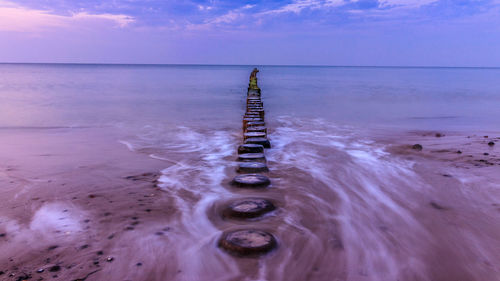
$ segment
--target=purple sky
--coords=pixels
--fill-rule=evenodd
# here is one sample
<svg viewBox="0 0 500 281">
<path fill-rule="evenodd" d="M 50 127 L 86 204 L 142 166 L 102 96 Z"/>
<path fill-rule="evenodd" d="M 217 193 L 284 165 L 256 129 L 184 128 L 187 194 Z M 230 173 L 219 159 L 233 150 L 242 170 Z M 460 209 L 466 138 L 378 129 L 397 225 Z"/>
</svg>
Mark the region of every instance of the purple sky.
<svg viewBox="0 0 500 281">
<path fill-rule="evenodd" d="M 120 0 L 88 0 L 84 1 L 64 0 L 0 0 L 0 62 L 165 63 L 236 64 L 361 65 L 466 66 L 500 66 L 500 0 L 333 0 L 245 1 L 223 0 L 218 1 Z"/>
</svg>

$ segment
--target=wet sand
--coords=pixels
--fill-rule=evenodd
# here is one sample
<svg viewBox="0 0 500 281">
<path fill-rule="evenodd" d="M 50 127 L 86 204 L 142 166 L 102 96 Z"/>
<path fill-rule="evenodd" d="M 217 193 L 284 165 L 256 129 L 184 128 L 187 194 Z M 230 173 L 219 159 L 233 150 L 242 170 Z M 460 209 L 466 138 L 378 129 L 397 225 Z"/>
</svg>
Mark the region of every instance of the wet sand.
<svg viewBox="0 0 500 281">
<path fill-rule="evenodd" d="M 140 154 L 133 153 L 117 142 L 117 136 L 104 129 L 83 128 L 79 129 L 58 128 L 54 129 L 0 129 L 2 153 L 1 160 L 0 195 L 3 202 L 0 206 L 0 247 L 1 251 L 0 280 L 18 280 L 31 276 L 32 280 L 117 280 L 123 270 L 134 280 L 147 280 L 135 277 L 139 272 L 164 270 L 150 257 L 142 255 L 141 239 L 164 240 L 169 230 L 169 222 L 177 213 L 171 199 L 158 191 L 153 184 L 163 163 Z M 173 262 L 168 252 L 156 253 L 156 257 Z M 149 237 L 137 237 L 136 230 L 149 234 Z M 110 279 L 103 276 L 117 276 Z M 168 273 L 173 277 L 176 272 Z M 45 272 L 37 273 L 40 269 Z"/>
<path fill-rule="evenodd" d="M 283 118 L 270 124 L 269 137 L 274 147 L 267 151 L 272 186 L 262 193 L 230 187 L 230 181 L 236 174 L 234 167 L 241 131 L 214 132 L 181 130 L 180 137 L 184 142 L 159 147 L 134 145 L 133 137 L 111 128 L 48 128 L 0 129 L 0 184 L 0 280 L 112 280 L 422 280 L 445 281 L 500 280 L 500 134 L 485 136 L 448 132 L 400 132 L 376 130 L 359 134 L 352 130 L 313 123 L 303 124 Z M 230 256 L 216 246 L 222 231 L 254 226 L 272 232 L 278 239 L 278 249 L 261 259 Z M 278 209 L 263 218 L 241 221 L 221 218 L 221 210 L 235 199 L 246 196 L 263 196 L 272 200 Z M 424 148 L 420 151 L 411 148 L 416 142 Z M 128 147 L 118 142 L 123 139 L 128 139 Z"/>
</svg>

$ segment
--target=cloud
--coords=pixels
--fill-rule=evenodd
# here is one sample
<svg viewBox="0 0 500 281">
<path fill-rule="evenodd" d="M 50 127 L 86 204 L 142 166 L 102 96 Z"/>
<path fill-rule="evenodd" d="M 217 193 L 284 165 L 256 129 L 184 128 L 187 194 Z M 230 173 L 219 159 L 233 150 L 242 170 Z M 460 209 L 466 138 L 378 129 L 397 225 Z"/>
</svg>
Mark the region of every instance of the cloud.
<svg viewBox="0 0 500 281">
<path fill-rule="evenodd" d="M 230 24 L 235 22 L 241 19 L 246 17 L 248 15 L 244 12 L 255 7 L 255 5 L 248 4 L 236 9 L 230 10 L 224 14 L 206 20 L 200 24 L 188 24 L 186 29 L 193 30 L 205 30 L 217 26 L 224 24 Z"/>
<path fill-rule="evenodd" d="M 209 11 L 213 9 L 213 6 L 209 6 L 199 5 L 197 6 L 200 11 Z"/>
<path fill-rule="evenodd" d="M 136 21 L 134 18 L 126 15 L 105 13 L 101 14 L 94 14 L 83 12 L 74 13 L 67 15 L 58 15 L 46 10 L 32 9 L 18 5 L 12 2 L 4 1 L 0 0 L 0 31 L 29 32 L 35 32 L 57 28 L 71 27 L 76 24 L 84 22 L 100 22 L 111 23 L 117 27 L 125 27 Z"/>
<path fill-rule="evenodd" d="M 285 5 L 276 9 L 265 11 L 260 13 L 260 15 L 272 14 L 293 13 L 299 14 L 302 10 L 309 9 L 318 9 L 336 7 L 342 6 L 350 2 L 357 2 L 357 0 L 350 0 L 352 1 L 346 0 L 296 0 L 291 3 Z"/>
<path fill-rule="evenodd" d="M 259 15 L 268 15 L 290 13 L 300 14 L 304 10 L 308 9 L 313 10 L 332 8 L 334 8 L 356 3 L 359 0 L 295 0 L 290 3 L 274 9 L 261 12 Z M 384 9 L 391 8 L 416 8 L 440 1 L 438 0 L 377 0 L 378 8 Z"/>
<path fill-rule="evenodd" d="M 313 0 L 299 0 L 292 3 L 291 3 L 278 8 L 260 13 L 261 15 L 272 14 L 293 13 L 299 14 L 302 10 L 309 8 L 317 8 L 321 7 L 322 3 L 321 1 Z"/>
<path fill-rule="evenodd" d="M 127 15 L 117 14 L 111 14 L 107 13 L 103 14 L 91 14 L 83 12 L 79 12 L 81 13 L 76 13 L 71 16 L 71 19 L 80 20 L 107 20 L 113 22 L 118 26 L 121 27 L 125 27 L 135 22 L 135 19 L 132 17 Z"/>
<path fill-rule="evenodd" d="M 379 0 L 379 6 L 382 7 L 399 7 L 416 8 L 434 3 L 440 1 L 438 0 Z"/>
</svg>

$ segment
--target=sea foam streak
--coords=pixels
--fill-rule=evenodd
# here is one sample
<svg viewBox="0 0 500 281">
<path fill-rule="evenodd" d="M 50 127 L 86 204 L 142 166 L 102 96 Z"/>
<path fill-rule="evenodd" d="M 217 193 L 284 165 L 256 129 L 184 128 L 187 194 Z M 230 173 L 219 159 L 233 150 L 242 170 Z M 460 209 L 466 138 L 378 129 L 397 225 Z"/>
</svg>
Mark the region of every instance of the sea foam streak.
<svg viewBox="0 0 500 281">
<path fill-rule="evenodd" d="M 269 230 L 277 237 L 279 246 L 277 251 L 252 263 L 226 254 L 216 247 L 216 241 L 224 227 L 214 221 L 220 220 L 220 214 L 210 212 L 215 204 L 237 197 L 239 192 L 223 186 L 229 179 L 224 169 L 234 167 L 235 163 L 238 132 L 196 130 L 184 127 L 161 133 L 151 132 L 135 141 L 130 141 L 133 150 L 167 162 L 168 166 L 160 172 L 159 187 L 176 200 L 176 207 L 180 212 L 179 218 L 169 224 L 174 230 L 169 235 L 166 248 L 171 250 L 181 272 L 174 280 L 324 280 L 325 276 L 332 276 L 341 280 L 369 281 L 402 280 L 433 280 L 436 265 L 429 261 L 429 255 L 456 255 L 454 247 L 436 250 L 437 237 L 432 231 L 437 220 L 433 212 L 431 225 L 419 216 L 419 212 L 430 210 L 428 198 L 432 197 L 436 188 L 419 174 L 415 168 L 416 163 L 389 153 L 386 147 L 369 138 L 369 133 L 358 128 L 337 126 L 319 119 L 301 119 L 283 116 L 269 127 L 269 137 L 273 146 L 266 151 L 272 185 L 269 190 L 256 194 L 276 200 L 279 208 L 274 214 L 259 221 L 243 222 L 239 224 Z M 463 243 L 462 248 L 487 260 L 496 260 L 484 243 L 474 238 L 476 233 L 463 231 L 452 238 Z M 463 269 L 474 273 L 484 269 L 479 265 Z M 457 259 L 456 264 L 461 265 L 467 259 Z"/>
<path fill-rule="evenodd" d="M 162 170 L 157 186 L 175 198 L 176 206 L 181 212 L 180 219 L 171 225 L 174 230 L 169 236 L 172 242 L 180 272 L 177 280 L 227 280 L 233 278 L 240 272 L 227 255 L 214 250 L 216 240 L 221 232 L 210 221 L 207 216 L 207 209 L 217 201 L 231 196 L 230 192 L 221 185 L 226 176 L 224 170 L 234 164 L 226 158 L 234 153 L 235 140 L 231 133 L 220 131 L 201 133 L 186 127 L 179 127 L 171 132 L 167 141 L 160 143 L 152 136 L 164 136 L 158 132 L 150 132 L 140 138 L 132 149 L 149 153 L 151 157 L 169 162 L 170 166 Z"/>
<path fill-rule="evenodd" d="M 278 169 L 288 169 L 292 167 L 300 170 L 325 186 L 338 198 L 338 203 L 330 201 L 331 195 L 319 190 L 304 188 L 302 196 L 313 204 L 318 216 L 327 221 L 337 221 L 341 230 L 342 245 L 346 252 L 348 280 L 397 280 L 404 277 L 415 276 L 425 279 L 425 267 L 415 254 L 420 252 L 422 243 L 428 243 L 428 233 L 404 206 L 412 202 L 399 190 L 419 188 L 426 186 L 412 170 L 412 162 L 392 158 L 385 152 L 383 147 L 361 137 L 348 127 L 343 128 L 334 126 L 320 120 L 298 120 L 283 116 L 280 120 L 281 126 L 273 130 L 272 139 L 276 149 L 271 149 L 268 159 L 279 164 Z M 301 219 L 292 217 L 297 214 L 290 213 L 285 221 L 301 228 L 319 241 L 326 237 L 316 237 L 315 232 L 300 224 Z M 305 204 L 298 201 L 291 204 Z"/>
</svg>

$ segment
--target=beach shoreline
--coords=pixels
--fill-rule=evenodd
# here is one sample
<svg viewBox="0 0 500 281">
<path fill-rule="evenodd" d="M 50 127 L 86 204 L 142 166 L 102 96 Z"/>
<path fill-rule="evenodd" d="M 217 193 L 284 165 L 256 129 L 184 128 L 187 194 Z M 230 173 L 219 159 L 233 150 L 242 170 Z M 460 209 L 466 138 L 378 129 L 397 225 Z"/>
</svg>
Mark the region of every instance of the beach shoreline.
<svg viewBox="0 0 500 281">
<path fill-rule="evenodd" d="M 134 152 L 118 142 L 125 136 L 119 131 L 106 128 L 57 129 L 1 129 L 0 136 L 3 152 L 0 160 L 1 164 L 0 221 L 0 247 L 2 254 L 0 265 L 0 280 L 15 280 L 21 276 L 58 280 L 187 280 L 179 255 L 180 248 L 173 248 L 169 251 L 155 250 L 155 245 L 175 245 L 178 238 L 189 233 L 179 224 L 186 211 L 175 198 L 180 194 L 195 206 L 202 198 L 186 189 L 173 196 L 165 186 L 161 187 L 157 184 L 163 170 L 174 164 L 153 158 L 148 153 Z M 432 236 L 418 255 L 423 255 L 428 262 L 422 271 L 430 278 L 414 276 L 415 280 L 496 280 L 500 256 L 494 252 L 500 244 L 500 226 L 490 223 L 500 217 L 500 200 L 498 167 L 500 163 L 498 136 L 469 135 L 457 133 L 427 131 L 393 132 L 375 131 L 376 144 L 386 147 L 385 156 L 413 163 L 413 170 L 427 187 L 404 191 L 411 199 L 411 206 L 402 205 Z M 336 240 L 333 244 L 332 252 L 323 257 L 318 265 L 307 265 L 305 269 L 318 268 L 308 274 L 308 280 L 321 280 L 325 276 L 333 274 L 340 280 L 372 280 L 367 272 L 354 278 L 350 269 L 352 263 L 347 253 L 349 245 L 341 221 L 337 218 L 329 222 L 335 225 Z M 282 239 L 280 247 L 268 260 L 265 276 L 273 276 L 278 280 L 299 280 L 306 275 L 275 272 L 272 268 L 289 267 L 294 263 L 280 265 L 283 259 L 278 259 L 286 247 L 292 247 L 292 253 L 299 251 L 306 258 L 319 249 L 303 249 L 294 233 L 283 232 L 278 223 L 271 222 L 268 227 L 276 228 Z M 338 195 L 318 191 L 324 184 L 313 184 L 318 179 L 296 178 L 285 171 L 271 171 L 270 175 L 287 199 L 278 199 L 278 206 L 283 209 L 292 208 L 300 197 L 298 191 L 281 189 L 279 181 L 290 181 L 299 184 L 309 181 L 320 195 L 332 198 L 331 207 L 339 209 Z M 255 260 L 235 259 L 239 274 L 227 277 L 232 280 L 243 280 L 246 275 L 256 279 L 263 274 Z M 294 215 L 304 216 L 297 219 L 311 222 L 302 226 L 321 235 L 324 222 L 314 222 L 315 209 L 305 210 Z M 222 231 L 228 224 L 213 217 L 215 206 L 206 210 L 217 231 Z M 213 242 L 204 241 L 204 250 L 222 255 Z M 211 280 L 222 273 L 216 270 L 211 277 L 198 276 L 199 280 Z M 271 165 L 277 167 L 279 159 L 271 153 Z M 380 231 L 390 236 L 397 235 L 388 229 Z M 412 148 L 417 142 L 424 148 L 420 151 Z M 341 165 L 342 158 L 334 162 L 332 166 Z M 200 266 L 198 273 L 210 269 Z M 495 146 L 488 146 L 488 141 L 495 141 Z M 230 178 L 231 172 L 225 170 L 226 178 Z M 338 266 L 327 268 L 331 261 Z M 234 156 L 223 156 L 231 162 Z M 492 249 L 484 248 L 489 243 Z M 182 160 L 182 152 L 177 157 Z"/>
</svg>

